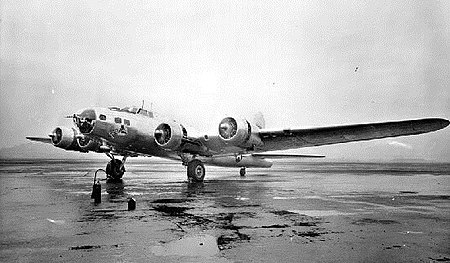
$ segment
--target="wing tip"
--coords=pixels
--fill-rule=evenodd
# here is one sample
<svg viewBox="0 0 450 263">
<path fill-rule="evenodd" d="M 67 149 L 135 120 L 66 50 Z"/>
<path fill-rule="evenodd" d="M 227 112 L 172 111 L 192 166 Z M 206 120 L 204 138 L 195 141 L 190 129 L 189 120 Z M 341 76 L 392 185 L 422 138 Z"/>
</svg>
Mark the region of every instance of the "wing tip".
<svg viewBox="0 0 450 263">
<path fill-rule="evenodd" d="M 442 118 L 434 118 L 430 120 L 434 121 L 435 125 L 436 125 L 436 129 L 434 130 L 439 130 L 445 128 L 450 125 L 450 121 L 446 119 Z"/>
<path fill-rule="evenodd" d="M 50 138 L 42 137 L 26 136 L 25 138 L 31 141 L 33 141 L 45 143 L 50 143 L 50 144 L 52 143 L 52 139 Z"/>
</svg>

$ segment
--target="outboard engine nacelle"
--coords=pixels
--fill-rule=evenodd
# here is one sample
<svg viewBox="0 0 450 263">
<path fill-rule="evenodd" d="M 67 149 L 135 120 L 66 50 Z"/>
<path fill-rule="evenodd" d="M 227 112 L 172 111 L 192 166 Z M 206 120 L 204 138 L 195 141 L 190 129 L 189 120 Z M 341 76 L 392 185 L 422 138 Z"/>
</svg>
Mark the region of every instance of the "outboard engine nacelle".
<svg viewBox="0 0 450 263">
<path fill-rule="evenodd" d="M 187 136 L 187 131 L 182 125 L 175 122 L 169 123 L 161 123 L 156 129 L 154 133 L 154 138 L 156 143 L 160 146 L 166 149 L 174 150 L 180 147 L 182 143 L 182 139 Z"/>
<path fill-rule="evenodd" d="M 222 120 L 219 125 L 219 137 L 225 142 L 234 146 L 243 147 L 249 147 L 260 146 L 263 144 L 257 132 L 259 131 L 258 127 L 253 125 L 245 119 L 239 119 L 231 117 L 227 117 Z"/>
<path fill-rule="evenodd" d="M 52 134 L 50 134 L 51 140 L 54 146 L 67 150 L 81 151 L 81 149 L 79 145 L 78 144 L 76 136 L 77 132 L 74 128 L 58 127 L 53 130 Z"/>
</svg>

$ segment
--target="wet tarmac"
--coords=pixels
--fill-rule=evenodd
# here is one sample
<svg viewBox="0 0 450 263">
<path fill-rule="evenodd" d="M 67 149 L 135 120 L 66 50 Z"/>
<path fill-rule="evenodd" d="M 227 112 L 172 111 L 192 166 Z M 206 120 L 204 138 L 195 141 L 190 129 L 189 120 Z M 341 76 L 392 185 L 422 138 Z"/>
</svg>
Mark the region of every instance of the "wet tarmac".
<svg viewBox="0 0 450 263">
<path fill-rule="evenodd" d="M 207 167 L 206 181 L 201 184 L 188 184 L 184 169 L 180 164 L 152 159 L 127 161 L 127 172 L 122 182 L 101 181 L 102 202 L 96 205 L 91 198 L 94 171 L 104 167 L 107 161 L 39 160 L 0 161 L 0 220 L 1 224 L 0 245 L 0 262 L 264 262 L 450 262 L 450 164 L 372 164 L 350 163 L 280 163 L 269 169 L 247 169 L 247 177 L 239 177 L 239 169 Z M 128 211 L 128 198 L 136 199 L 136 210 Z"/>
</svg>

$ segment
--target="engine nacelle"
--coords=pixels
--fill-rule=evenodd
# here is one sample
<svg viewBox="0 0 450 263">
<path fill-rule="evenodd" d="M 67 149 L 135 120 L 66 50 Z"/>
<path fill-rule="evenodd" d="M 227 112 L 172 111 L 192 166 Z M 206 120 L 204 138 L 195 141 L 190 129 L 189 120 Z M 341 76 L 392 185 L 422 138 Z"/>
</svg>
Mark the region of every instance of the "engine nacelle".
<svg viewBox="0 0 450 263">
<path fill-rule="evenodd" d="M 180 124 L 175 122 L 169 123 L 161 123 L 156 129 L 154 133 L 154 138 L 156 143 L 160 146 L 164 148 L 174 150 L 181 146 L 183 136 L 187 136 L 187 132 L 185 128 Z"/>
<path fill-rule="evenodd" d="M 77 143 L 82 152 L 86 152 L 91 151 L 100 152 L 100 147 L 102 144 L 102 143 L 89 137 L 85 136 L 77 138 Z"/>
<path fill-rule="evenodd" d="M 51 135 L 50 135 L 53 145 L 57 147 L 62 148 L 66 150 L 72 150 L 79 151 L 81 150 L 77 142 L 76 136 L 77 132 L 74 128 L 58 127 L 56 127 L 53 131 Z"/>
<path fill-rule="evenodd" d="M 244 119 L 239 119 L 231 117 L 227 117 L 222 120 L 219 125 L 219 137 L 224 141 L 229 144 L 240 147 L 250 147 L 259 146 L 263 144 L 260 138 L 257 134 L 259 129 Z"/>
</svg>

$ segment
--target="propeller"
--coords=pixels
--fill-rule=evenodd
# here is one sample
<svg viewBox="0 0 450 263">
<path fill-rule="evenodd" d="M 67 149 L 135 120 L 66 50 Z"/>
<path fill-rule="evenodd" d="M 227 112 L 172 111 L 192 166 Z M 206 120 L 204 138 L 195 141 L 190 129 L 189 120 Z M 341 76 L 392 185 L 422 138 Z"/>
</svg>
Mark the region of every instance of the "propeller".
<svg viewBox="0 0 450 263">
<path fill-rule="evenodd" d="M 78 144 L 81 146 L 79 147 L 87 146 L 91 140 L 90 138 L 82 135 L 77 135 L 76 137 L 78 140 Z"/>
<path fill-rule="evenodd" d="M 219 134 L 222 138 L 227 139 L 231 139 L 236 133 L 237 129 L 237 125 L 236 121 L 232 118 L 224 118 L 219 125 Z"/>
<path fill-rule="evenodd" d="M 62 132 L 61 128 L 55 128 L 51 134 L 49 134 L 49 136 L 52 140 L 52 143 L 57 144 L 62 140 Z"/>
<path fill-rule="evenodd" d="M 162 124 L 160 124 L 155 131 L 154 136 L 155 136 L 155 140 L 161 145 L 163 145 L 169 142 L 171 138 L 171 129 L 169 125 L 164 123 Z"/>
</svg>

